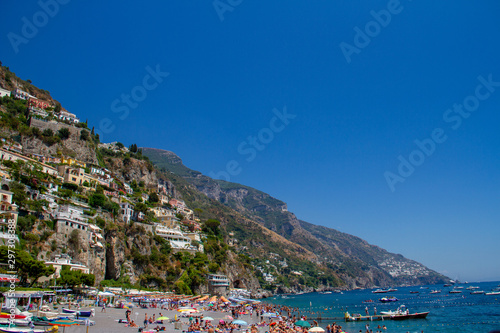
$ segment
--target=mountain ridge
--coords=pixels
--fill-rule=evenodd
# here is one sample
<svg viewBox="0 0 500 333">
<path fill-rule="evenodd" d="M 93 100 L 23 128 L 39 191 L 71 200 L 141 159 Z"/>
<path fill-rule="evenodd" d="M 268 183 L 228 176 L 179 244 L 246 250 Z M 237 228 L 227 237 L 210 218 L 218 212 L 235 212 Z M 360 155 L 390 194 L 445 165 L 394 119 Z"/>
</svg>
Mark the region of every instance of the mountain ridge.
<svg viewBox="0 0 500 333">
<path fill-rule="evenodd" d="M 142 151 L 158 168 L 179 175 L 199 191 L 222 204 L 235 210 L 247 218 L 258 223 L 288 240 L 316 254 L 316 263 L 332 269 L 339 274 L 349 287 L 361 287 L 393 285 L 439 283 L 446 282 L 448 278 L 434 271 L 415 261 L 398 254 L 391 253 L 356 236 L 350 235 L 324 226 L 320 226 L 298 219 L 293 213 L 289 212 L 286 203 L 261 191 L 248 186 L 211 178 L 187 167 L 183 164 L 182 159 L 173 152 L 155 148 L 148 148 L 143 147 Z"/>
</svg>

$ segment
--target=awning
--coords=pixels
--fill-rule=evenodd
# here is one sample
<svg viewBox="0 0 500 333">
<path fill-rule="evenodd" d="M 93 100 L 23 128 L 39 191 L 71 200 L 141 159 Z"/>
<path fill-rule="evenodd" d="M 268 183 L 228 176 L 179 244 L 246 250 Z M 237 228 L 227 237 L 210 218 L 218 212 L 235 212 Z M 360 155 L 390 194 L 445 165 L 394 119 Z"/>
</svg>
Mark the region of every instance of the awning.
<svg viewBox="0 0 500 333">
<path fill-rule="evenodd" d="M 0 282 L 10 282 L 14 281 L 15 282 L 19 282 L 20 280 L 18 278 L 12 277 L 0 277 Z"/>
</svg>

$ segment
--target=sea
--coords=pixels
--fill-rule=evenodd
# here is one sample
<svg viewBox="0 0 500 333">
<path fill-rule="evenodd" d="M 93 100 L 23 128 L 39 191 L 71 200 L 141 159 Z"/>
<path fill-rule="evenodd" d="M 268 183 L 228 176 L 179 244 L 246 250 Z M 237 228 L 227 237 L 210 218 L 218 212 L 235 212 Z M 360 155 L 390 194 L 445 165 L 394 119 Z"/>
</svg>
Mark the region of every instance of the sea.
<svg viewBox="0 0 500 333">
<path fill-rule="evenodd" d="M 456 333 L 489 332 L 500 329 L 500 295 L 471 294 L 472 290 L 466 288 L 473 287 L 480 287 L 474 290 L 489 292 L 500 286 L 500 281 L 457 284 L 448 288 L 443 285 L 432 285 L 394 288 L 398 291 L 380 294 L 374 294 L 372 289 L 357 290 L 327 293 L 315 293 L 279 295 L 262 301 L 297 308 L 301 315 L 306 315 L 309 322 L 316 320 L 319 326 L 324 327 L 334 322 L 341 325 L 345 332 L 352 333 L 366 332 L 366 325 L 376 333 L 385 324 L 387 333 L 425 332 L 426 333 L 437 332 Z M 426 319 L 414 319 L 399 321 L 386 320 L 380 321 L 366 321 L 344 322 L 344 314 L 347 310 L 351 315 L 356 314 L 365 315 L 368 307 L 369 314 L 373 315 L 375 306 L 378 314 L 382 311 L 395 310 L 404 304 L 410 313 L 430 311 Z M 396 297 L 399 301 L 386 303 L 378 301 L 383 297 Z M 454 288 L 463 292 L 461 293 L 448 293 Z M 442 290 L 437 294 L 431 294 L 431 290 Z"/>
</svg>

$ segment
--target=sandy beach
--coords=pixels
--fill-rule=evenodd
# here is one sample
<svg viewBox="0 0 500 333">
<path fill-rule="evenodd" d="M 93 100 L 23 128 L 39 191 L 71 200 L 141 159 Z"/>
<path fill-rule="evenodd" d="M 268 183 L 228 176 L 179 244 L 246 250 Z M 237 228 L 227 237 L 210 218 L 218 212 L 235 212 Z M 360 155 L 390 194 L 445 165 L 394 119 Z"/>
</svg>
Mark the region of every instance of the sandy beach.
<svg viewBox="0 0 500 333">
<path fill-rule="evenodd" d="M 90 318 L 97 323 L 93 326 L 88 327 L 89 332 L 122 333 L 132 333 L 138 332 L 138 328 L 126 327 L 124 323 L 119 323 L 118 320 L 121 319 L 125 320 L 125 309 L 110 308 L 106 308 L 106 312 L 101 312 L 101 308 L 95 307 L 95 316 Z M 174 324 L 167 321 L 162 325 L 166 328 L 166 332 L 170 333 L 186 331 L 189 325 L 189 318 L 180 317 L 179 313 L 175 310 L 163 310 L 159 308 L 151 308 L 147 309 L 139 308 L 132 308 L 131 319 L 137 323 L 139 327 L 142 327 L 146 312 L 149 316 L 155 314 L 158 319 L 160 311 L 162 315 L 172 319 L 177 315 L 182 325 L 182 329 L 175 329 Z M 212 322 L 214 326 L 227 315 L 231 315 L 229 312 L 209 311 L 200 311 L 205 316 L 215 318 Z M 87 326 L 80 325 L 65 328 L 65 333 L 82 332 L 87 332 Z M 257 323 L 255 313 L 252 317 L 249 315 L 242 315 L 238 318 L 245 321 L 250 324 Z M 156 327 L 158 324 L 148 325 L 148 328 Z M 262 327 L 260 331 L 265 332 L 268 327 Z M 58 331 L 63 333 L 64 329 L 61 326 Z M 244 332 L 246 327 L 243 327 L 240 332 Z M 83 308 L 80 310 L 87 310 L 90 308 Z M 42 328 L 40 326 L 36 328 Z"/>
</svg>

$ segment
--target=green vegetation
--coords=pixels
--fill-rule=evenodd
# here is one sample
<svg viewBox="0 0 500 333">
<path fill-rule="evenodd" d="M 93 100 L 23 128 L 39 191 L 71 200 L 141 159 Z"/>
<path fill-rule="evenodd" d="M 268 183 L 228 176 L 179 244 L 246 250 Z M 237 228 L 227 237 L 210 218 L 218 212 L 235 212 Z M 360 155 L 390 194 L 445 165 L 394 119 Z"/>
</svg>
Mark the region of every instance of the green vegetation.
<svg viewBox="0 0 500 333">
<path fill-rule="evenodd" d="M 28 285 L 28 280 L 32 280 L 28 287 L 32 287 L 37 281 L 39 277 L 48 276 L 54 273 L 55 269 L 51 266 L 46 266 L 44 262 L 32 258 L 32 256 L 27 252 L 19 249 L 15 250 L 15 254 L 12 254 L 12 258 L 7 246 L 0 246 L 0 262 L 7 263 L 9 259 L 16 258 L 15 259 L 15 270 L 17 270 L 21 285 Z"/>
<path fill-rule="evenodd" d="M 95 284 L 95 276 L 92 274 L 86 274 L 79 270 L 70 270 L 71 266 L 65 265 L 61 268 L 60 277 L 57 281 L 59 284 L 68 286 L 73 287 L 81 285 L 92 286 Z"/>
</svg>

